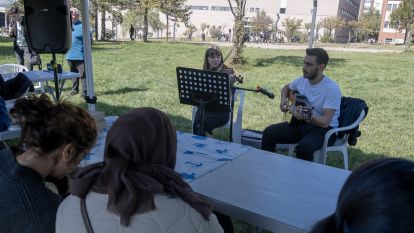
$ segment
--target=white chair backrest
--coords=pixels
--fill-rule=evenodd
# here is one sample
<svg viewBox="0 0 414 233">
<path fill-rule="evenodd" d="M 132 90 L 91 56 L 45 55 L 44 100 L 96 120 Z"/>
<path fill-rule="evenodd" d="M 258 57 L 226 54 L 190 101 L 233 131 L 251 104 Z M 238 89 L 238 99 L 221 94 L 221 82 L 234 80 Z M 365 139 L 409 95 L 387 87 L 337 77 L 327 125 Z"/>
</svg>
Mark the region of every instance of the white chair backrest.
<svg viewBox="0 0 414 233">
<path fill-rule="evenodd" d="M 27 71 L 30 70 L 26 67 L 22 65 L 16 64 L 3 64 L 5 65 L 0 65 L 0 74 L 14 73 Z"/>
</svg>

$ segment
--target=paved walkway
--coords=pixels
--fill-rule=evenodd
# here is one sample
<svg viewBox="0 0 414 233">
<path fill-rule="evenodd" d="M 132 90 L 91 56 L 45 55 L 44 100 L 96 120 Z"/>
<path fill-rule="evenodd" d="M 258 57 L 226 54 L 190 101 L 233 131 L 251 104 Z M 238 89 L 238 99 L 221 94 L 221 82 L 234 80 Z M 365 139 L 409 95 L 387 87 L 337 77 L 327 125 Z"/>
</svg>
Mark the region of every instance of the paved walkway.
<svg viewBox="0 0 414 233">
<path fill-rule="evenodd" d="M 251 43 L 245 43 L 245 47 L 258 48 L 272 49 L 291 50 L 304 50 L 308 47 L 304 45 L 282 44 L 271 44 Z M 382 49 L 360 48 L 353 48 L 333 47 L 322 47 L 325 49 L 329 51 L 355 52 L 372 53 L 399 53 L 403 51 L 401 50 L 394 50 Z M 233 45 L 234 44 L 227 42 L 223 42 L 211 41 L 209 42 L 188 42 L 191 43 L 202 43 L 213 44 L 222 47 L 232 47 Z M 318 45 L 315 46 L 318 47 Z"/>
</svg>

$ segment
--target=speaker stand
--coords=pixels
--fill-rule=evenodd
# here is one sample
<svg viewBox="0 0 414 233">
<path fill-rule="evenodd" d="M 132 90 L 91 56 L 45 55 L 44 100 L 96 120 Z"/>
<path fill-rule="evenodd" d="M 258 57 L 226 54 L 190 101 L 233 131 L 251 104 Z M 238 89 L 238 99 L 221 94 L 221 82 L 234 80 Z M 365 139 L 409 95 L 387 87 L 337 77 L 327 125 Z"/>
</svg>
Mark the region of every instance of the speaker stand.
<svg viewBox="0 0 414 233">
<path fill-rule="evenodd" d="M 56 57 L 55 53 L 52 53 L 52 59 L 51 64 L 53 68 L 54 74 L 55 91 L 56 98 L 56 102 L 59 102 L 60 95 L 59 91 L 58 74 L 58 67 L 56 61 Z"/>
</svg>

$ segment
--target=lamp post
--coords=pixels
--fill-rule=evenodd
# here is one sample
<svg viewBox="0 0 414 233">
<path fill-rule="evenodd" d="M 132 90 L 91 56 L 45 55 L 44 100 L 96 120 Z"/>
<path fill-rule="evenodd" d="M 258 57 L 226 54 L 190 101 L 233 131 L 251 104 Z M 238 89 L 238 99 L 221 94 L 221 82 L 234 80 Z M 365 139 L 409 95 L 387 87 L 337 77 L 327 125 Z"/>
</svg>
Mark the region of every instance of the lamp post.
<svg viewBox="0 0 414 233">
<path fill-rule="evenodd" d="M 314 35 L 316 24 L 315 26 L 316 22 L 317 6 L 317 0 L 314 0 L 313 2 L 312 19 L 311 31 L 309 36 L 308 47 L 308 48 L 312 48 L 314 39 Z"/>
</svg>

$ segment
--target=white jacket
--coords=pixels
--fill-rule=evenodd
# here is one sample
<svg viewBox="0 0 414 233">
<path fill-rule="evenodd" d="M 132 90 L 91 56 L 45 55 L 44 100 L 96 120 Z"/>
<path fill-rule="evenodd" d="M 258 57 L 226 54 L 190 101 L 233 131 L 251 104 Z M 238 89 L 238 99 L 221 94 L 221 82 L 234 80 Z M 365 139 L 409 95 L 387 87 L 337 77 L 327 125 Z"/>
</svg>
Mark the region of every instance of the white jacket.
<svg viewBox="0 0 414 233">
<path fill-rule="evenodd" d="M 171 198 L 164 195 L 155 195 L 154 199 L 156 208 L 155 210 L 142 214 L 131 216 L 129 227 L 120 226 L 120 217 L 110 211 L 106 210 L 108 198 L 107 194 L 102 194 L 91 192 L 86 196 L 86 205 L 88 213 L 94 233 L 222 233 L 223 231 L 217 220 L 216 216 L 212 214 L 209 221 L 205 220 L 198 212 L 185 202 L 178 198 Z M 57 213 L 56 224 L 56 233 L 87 233 L 82 219 L 80 207 L 80 200 L 77 196 L 70 195 L 60 205 Z"/>
</svg>

